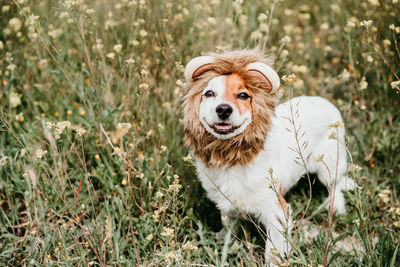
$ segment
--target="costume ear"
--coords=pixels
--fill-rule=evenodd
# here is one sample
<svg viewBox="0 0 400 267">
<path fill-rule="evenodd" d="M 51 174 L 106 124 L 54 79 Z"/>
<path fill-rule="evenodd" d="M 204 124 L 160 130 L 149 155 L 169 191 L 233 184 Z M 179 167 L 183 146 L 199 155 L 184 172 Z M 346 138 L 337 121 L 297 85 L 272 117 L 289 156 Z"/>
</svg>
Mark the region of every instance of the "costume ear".
<svg viewBox="0 0 400 267">
<path fill-rule="evenodd" d="M 247 71 L 255 72 L 256 75 L 260 77 L 260 79 L 265 80 L 265 82 L 270 83 L 272 87 L 271 93 L 272 92 L 276 92 L 280 86 L 280 79 L 278 75 L 271 67 L 264 63 L 258 62 L 254 62 L 247 65 Z"/>
<path fill-rule="evenodd" d="M 184 74 L 186 80 L 189 81 L 194 80 L 202 74 L 207 71 L 209 71 L 213 69 L 214 58 L 210 56 L 199 56 L 201 57 L 192 58 L 186 66 Z"/>
</svg>

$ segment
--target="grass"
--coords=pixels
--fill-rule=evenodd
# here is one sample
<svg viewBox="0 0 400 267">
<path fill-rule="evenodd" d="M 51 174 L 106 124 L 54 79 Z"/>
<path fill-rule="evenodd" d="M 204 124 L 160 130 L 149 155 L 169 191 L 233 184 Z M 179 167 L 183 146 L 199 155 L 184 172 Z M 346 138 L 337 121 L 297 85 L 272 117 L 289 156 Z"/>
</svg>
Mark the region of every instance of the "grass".
<svg viewBox="0 0 400 267">
<path fill-rule="evenodd" d="M 241 221 L 241 230 L 229 243 L 217 242 L 214 234 L 221 226 L 219 213 L 200 186 L 183 140 L 180 105 L 184 90 L 183 69 L 188 60 L 205 52 L 259 46 L 263 51 L 276 55 L 276 68 L 280 75 L 296 74 L 295 95 L 320 95 L 332 101 L 342 112 L 347 133 L 347 146 L 352 159 L 349 174 L 362 188 L 347 195 L 349 213 L 345 216 L 334 216 L 331 232 L 334 243 L 349 239 L 357 245 L 345 251 L 336 245 L 325 254 L 329 216 L 327 211 L 318 209 L 327 193 L 322 185 L 314 184 L 312 188 L 314 197 L 305 216 L 317 229 L 318 235 L 312 240 L 307 239 L 308 230 L 301 230 L 293 248 L 290 266 L 318 266 L 327 255 L 329 266 L 396 266 L 400 260 L 399 244 L 400 222 L 400 156 L 399 63 L 400 9 L 397 1 L 353 1 L 345 0 L 329 3 L 322 1 L 179 1 L 175 0 L 105 1 L 36 1 L 17 0 L 0 2 L 0 126 L 0 266 L 11 266 L 164 265 L 219 265 L 246 266 L 263 264 L 263 239 L 254 223 Z M 308 183 L 304 180 L 286 196 L 295 214 L 294 220 L 299 220 L 308 200 Z M 284 85 L 283 98 L 287 96 Z"/>
</svg>

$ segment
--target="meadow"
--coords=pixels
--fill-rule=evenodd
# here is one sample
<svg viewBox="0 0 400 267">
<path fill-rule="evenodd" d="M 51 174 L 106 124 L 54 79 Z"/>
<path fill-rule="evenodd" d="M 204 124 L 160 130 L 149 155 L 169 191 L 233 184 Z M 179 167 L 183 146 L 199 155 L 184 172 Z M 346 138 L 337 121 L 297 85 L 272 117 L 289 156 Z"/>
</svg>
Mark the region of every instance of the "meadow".
<svg viewBox="0 0 400 267">
<path fill-rule="evenodd" d="M 196 177 L 192 156 L 184 145 L 181 106 L 185 85 L 183 76 L 184 66 L 191 58 L 210 52 L 257 47 L 276 58 L 275 68 L 281 77 L 287 75 L 280 88 L 282 100 L 299 95 L 319 95 L 332 101 L 341 111 L 345 123 L 350 175 L 361 187 L 346 194 L 348 213 L 344 216 L 332 215 L 321 206 L 329 192 L 312 176 L 303 179 L 286 197 L 292 208 L 296 227 L 292 251 L 284 266 L 400 266 L 400 50 L 400 4 L 398 0 L 279 1 L 213 0 L 186 1 L 178 0 L 59 0 L 4 0 L 0 4 L 0 266 L 263 266 L 264 259 L 262 227 L 254 217 L 240 222 L 240 232 L 219 242 L 214 235 L 222 226 L 219 211 L 206 197 Z M 309 181 L 313 197 L 310 201 Z"/>
</svg>

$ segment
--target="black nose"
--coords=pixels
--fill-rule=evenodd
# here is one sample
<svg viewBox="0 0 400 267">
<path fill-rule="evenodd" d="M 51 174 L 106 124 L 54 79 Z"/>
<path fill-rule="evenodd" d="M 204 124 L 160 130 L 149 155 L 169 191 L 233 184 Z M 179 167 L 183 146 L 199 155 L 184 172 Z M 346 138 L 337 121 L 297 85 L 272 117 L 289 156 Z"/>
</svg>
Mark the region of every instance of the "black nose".
<svg viewBox="0 0 400 267">
<path fill-rule="evenodd" d="M 227 119 L 229 117 L 233 110 L 231 106 L 227 104 L 220 104 L 222 105 L 218 105 L 216 109 L 216 112 L 219 118 L 223 120 Z"/>
</svg>

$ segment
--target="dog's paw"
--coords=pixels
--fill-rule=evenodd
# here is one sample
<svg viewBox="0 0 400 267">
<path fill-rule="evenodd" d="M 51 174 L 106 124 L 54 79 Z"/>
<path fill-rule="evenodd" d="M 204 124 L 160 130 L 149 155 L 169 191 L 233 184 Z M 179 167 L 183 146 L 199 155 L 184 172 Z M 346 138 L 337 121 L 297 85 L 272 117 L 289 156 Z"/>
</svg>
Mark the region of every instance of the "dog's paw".
<svg viewBox="0 0 400 267">
<path fill-rule="evenodd" d="M 344 177 L 340 184 L 337 185 L 337 189 L 341 190 L 342 191 L 352 191 L 356 189 L 356 188 L 360 188 L 360 187 L 354 180 L 350 178 Z"/>
</svg>

